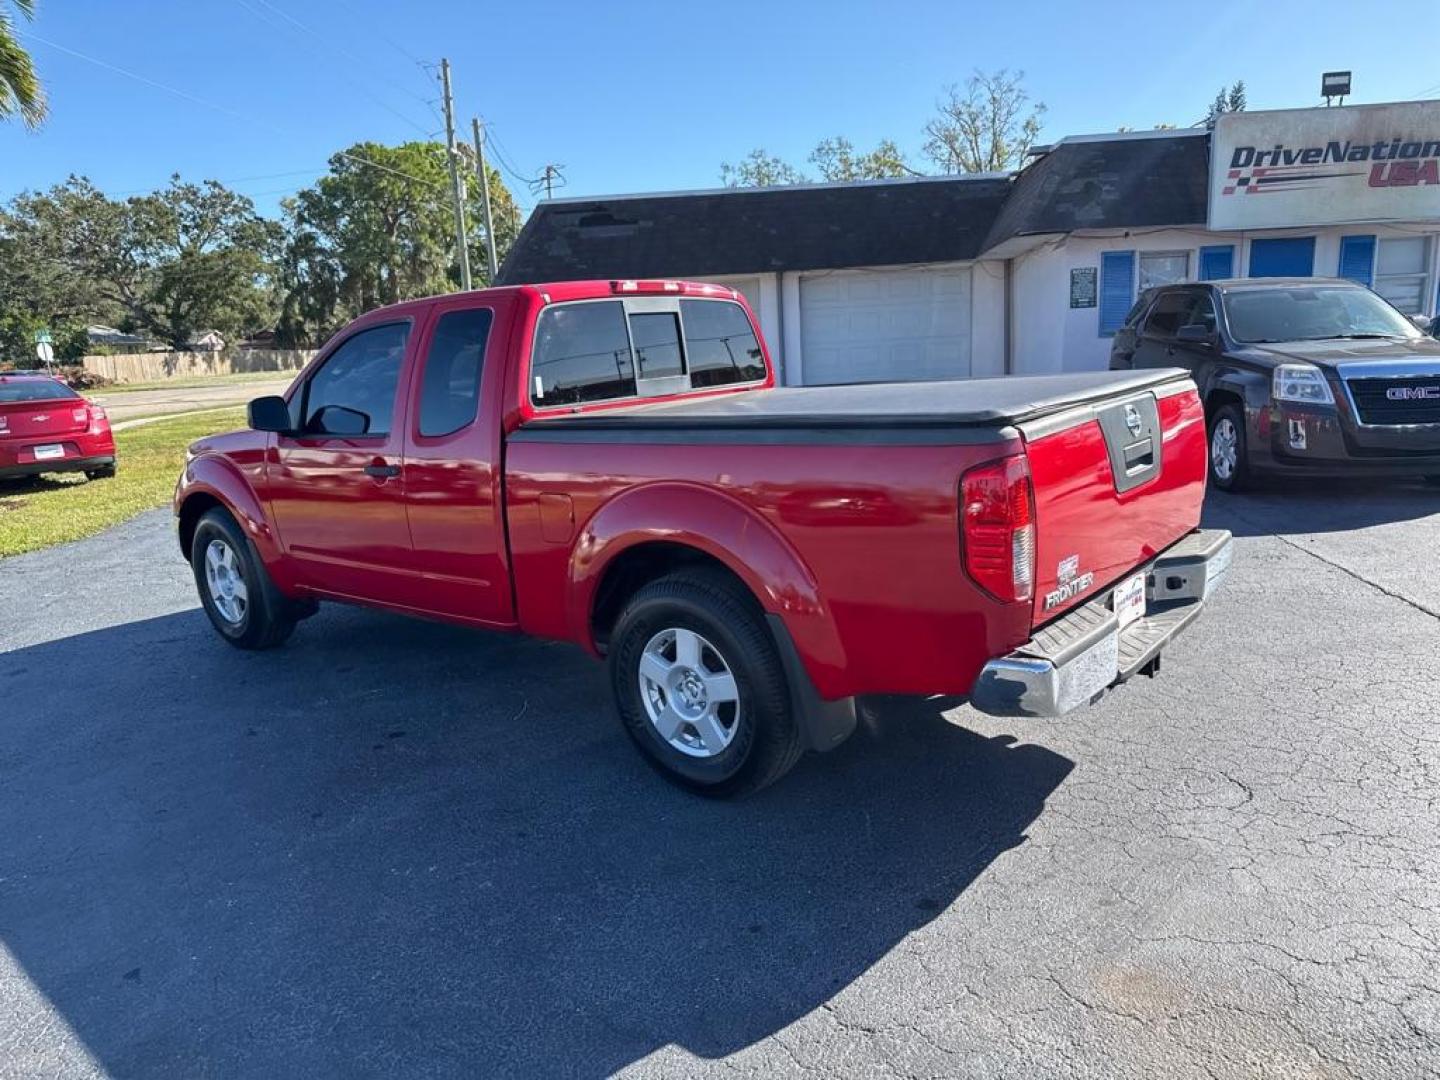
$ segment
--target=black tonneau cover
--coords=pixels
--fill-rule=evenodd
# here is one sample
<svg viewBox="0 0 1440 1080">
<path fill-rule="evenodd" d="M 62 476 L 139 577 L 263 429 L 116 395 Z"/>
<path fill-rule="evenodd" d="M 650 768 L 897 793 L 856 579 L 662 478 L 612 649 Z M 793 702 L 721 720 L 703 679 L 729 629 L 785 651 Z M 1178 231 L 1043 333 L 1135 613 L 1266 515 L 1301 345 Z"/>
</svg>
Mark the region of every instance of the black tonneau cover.
<svg viewBox="0 0 1440 1080">
<path fill-rule="evenodd" d="M 778 388 L 678 401 L 643 404 L 586 414 L 560 414 L 532 420 L 515 434 L 544 438 L 546 432 L 612 431 L 625 432 L 710 429 L 727 430 L 765 428 L 997 428 L 1033 420 L 1070 408 L 1161 386 L 1187 374 L 1183 370 L 1171 368 L 937 381 Z"/>
</svg>

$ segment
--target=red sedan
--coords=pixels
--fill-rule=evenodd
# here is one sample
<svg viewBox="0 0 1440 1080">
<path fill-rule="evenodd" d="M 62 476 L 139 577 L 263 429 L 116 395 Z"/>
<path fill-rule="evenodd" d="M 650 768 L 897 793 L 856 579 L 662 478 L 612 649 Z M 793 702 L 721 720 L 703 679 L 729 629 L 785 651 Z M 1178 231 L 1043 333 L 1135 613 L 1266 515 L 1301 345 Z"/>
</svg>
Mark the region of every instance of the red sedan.
<svg viewBox="0 0 1440 1080">
<path fill-rule="evenodd" d="M 82 397 L 55 377 L 37 373 L 0 374 L 0 480 L 51 472 L 82 471 L 91 479 L 113 476 L 116 468 L 115 441 L 105 410 Z"/>
</svg>

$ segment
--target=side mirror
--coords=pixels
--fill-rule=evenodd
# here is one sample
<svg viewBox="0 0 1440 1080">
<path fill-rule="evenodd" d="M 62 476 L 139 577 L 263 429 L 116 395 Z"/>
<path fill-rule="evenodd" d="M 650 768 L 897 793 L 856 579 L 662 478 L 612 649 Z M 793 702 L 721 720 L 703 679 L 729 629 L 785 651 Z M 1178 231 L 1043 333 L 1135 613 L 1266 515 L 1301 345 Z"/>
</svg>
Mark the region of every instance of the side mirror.
<svg viewBox="0 0 1440 1080">
<path fill-rule="evenodd" d="M 1205 324 L 1195 323 L 1182 326 L 1177 330 L 1176 339 L 1181 342 L 1200 344 L 1207 344 L 1213 341 L 1215 335 Z"/>
<path fill-rule="evenodd" d="M 251 400 L 247 406 L 248 424 L 253 430 L 286 434 L 292 432 L 292 425 L 288 404 L 282 396 L 266 396 Z"/>
<path fill-rule="evenodd" d="M 1421 331 L 1430 331 L 1434 325 L 1434 321 L 1429 317 L 1422 314 L 1417 314 L 1409 316 L 1411 322 Z"/>
</svg>

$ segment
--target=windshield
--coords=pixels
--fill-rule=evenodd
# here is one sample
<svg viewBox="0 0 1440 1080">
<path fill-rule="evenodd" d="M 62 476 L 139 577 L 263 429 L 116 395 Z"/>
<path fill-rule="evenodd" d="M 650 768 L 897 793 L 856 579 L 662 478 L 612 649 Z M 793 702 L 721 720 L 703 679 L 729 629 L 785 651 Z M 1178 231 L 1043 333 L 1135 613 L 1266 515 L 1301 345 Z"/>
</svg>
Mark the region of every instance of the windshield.
<svg viewBox="0 0 1440 1080">
<path fill-rule="evenodd" d="M 0 403 L 9 403 L 35 401 L 46 401 L 75 398 L 79 396 L 63 384 L 47 379 L 21 380 L 11 381 L 0 379 Z"/>
<path fill-rule="evenodd" d="M 1404 316 L 1377 295 L 1363 288 L 1338 286 L 1303 286 L 1271 289 L 1248 289 L 1227 293 L 1223 300 L 1231 335 L 1239 342 L 1247 343 L 1348 338 L 1417 338 L 1420 333 Z"/>
</svg>

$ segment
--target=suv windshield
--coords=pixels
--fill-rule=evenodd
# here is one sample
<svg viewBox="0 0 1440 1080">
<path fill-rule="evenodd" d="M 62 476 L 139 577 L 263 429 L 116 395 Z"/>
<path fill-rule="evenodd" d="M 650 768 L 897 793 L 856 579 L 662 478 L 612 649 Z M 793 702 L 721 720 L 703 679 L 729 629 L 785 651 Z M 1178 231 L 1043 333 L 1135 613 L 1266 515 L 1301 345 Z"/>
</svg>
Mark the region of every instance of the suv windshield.
<svg viewBox="0 0 1440 1080">
<path fill-rule="evenodd" d="M 1248 343 L 1349 338 L 1417 338 L 1420 332 L 1390 304 L 1364 288 L 1340 286 L 1299 286 L 1240 290 L 1225 294 L 1223 303 L 1231 335 L 1237 342 Z"/>
</svg>

